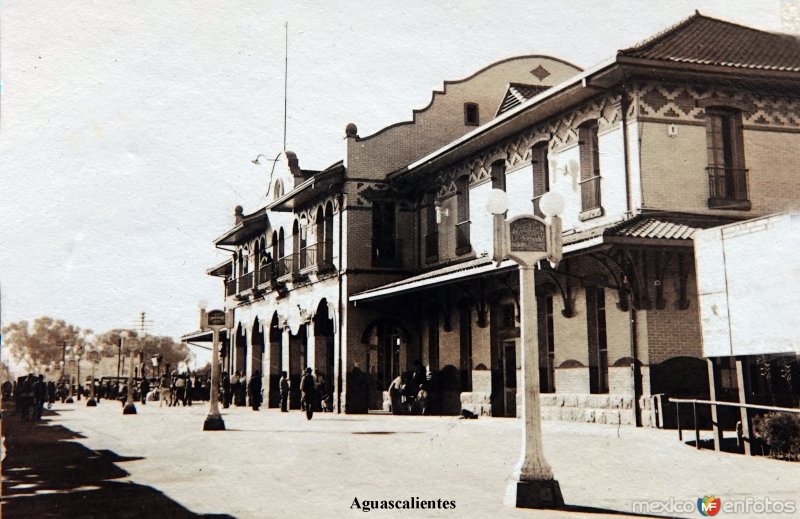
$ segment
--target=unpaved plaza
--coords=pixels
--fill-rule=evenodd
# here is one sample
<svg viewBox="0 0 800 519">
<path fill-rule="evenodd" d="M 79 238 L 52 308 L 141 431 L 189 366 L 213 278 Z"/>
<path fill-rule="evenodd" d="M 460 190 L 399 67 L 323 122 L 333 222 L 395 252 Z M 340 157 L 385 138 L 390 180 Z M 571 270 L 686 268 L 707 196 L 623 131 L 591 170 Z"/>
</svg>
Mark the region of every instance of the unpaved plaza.
<svg viewBox="0 0 800 519">
<path fill-rule="evenodd" d="M 655 516 L 694 516 L 698 513 L 667 514 L 669 502 L 695 503 L 697 498 L 711 493 L 724 501 L 745 499 L 798 500 L 799 464 L 697 450 L 679 443 L 674 431 L 544 421 L 544 446 L 569 508 L 568 512 L 517 510 L 503 505 L 505 489 L 519 455 L 520 421 L 513 419 L 460 420 L 455 417 L 398 417 L 386 415 L 316 414 L 310 422 L 300 412 L 254 411 L 246 408 L 223 409 L 227 432 L 202 432 L 206 407 L 168 408 L 140 404 L 136 416 L 123 416 L 118 403 L 102 402 L 98 408 L 57 404 L 41 424 L 8 426 L 17 417 L 5 415 L 8 452 L 4 461 L 4 517 L 24 517 L 47 501 L 58 511 L 59 497 L 80 496 L 82 517 L 105 517 L 103 509 L 134 485 L 151 491 L 133 494 L 126 506 L 114 516 L 147 517 L 162 504 L 172 511 L 163 517 L 221 514 L 244 518 L 324 517 L 363 517 L 353 500 L 453 500 L 456 510 L 371 510 L 370 517 L 541 517 L 604 516 L 606 511 L 633 512 L 635 502 L 656 502 Z M 58 486 L 35 472 L 73 470 L 108 459 L 110 468 L 88 470 L 90 478 Z M 15 466 L 15 445 L 29 440 L 36 430 L 59 431 L 59 441 L 40 446 L 28 445 L 28 467 Z M 77 451 L 66 462 L 58 459 L 69 446 Z M 38 451 L 50 468 L 38 468 Z M 103 499 L 93 499 L 93 493 L 105 492 Z"/>
</svg>

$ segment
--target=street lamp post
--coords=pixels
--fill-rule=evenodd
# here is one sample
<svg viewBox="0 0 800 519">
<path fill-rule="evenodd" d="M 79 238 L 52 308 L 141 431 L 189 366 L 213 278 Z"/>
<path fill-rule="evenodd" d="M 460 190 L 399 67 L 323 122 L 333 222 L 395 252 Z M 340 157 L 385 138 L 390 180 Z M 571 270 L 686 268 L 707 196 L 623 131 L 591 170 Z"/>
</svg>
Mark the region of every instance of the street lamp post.
<svg viewBox="0 0 800 519">
<path fill-rule="evenodd" d="M 90 350 L 87 355 L 87 356 L 91 363 L 91 392 L 89 400 L 87 402 L 87 407 L 93 407 L 98 405 L 95 399 L 95 384 L 94 386 L 95 378 L 95 366 L 98 360 L 99 356 L 98 352 L 94 350 Z"/>
<path fill-rule="evenodd" d="M 200 326 L 201 330 L 211 329 L 213 338 L 212 345 L 212 361 L 210 386 L 209 413 L 204 422 L 203 431 L 218 431 L 225 430 L 225 425 L 219 411 L 217 392 L 219 381 L 219 334 L 220 330 L 230 328 L 230 320 L 227 314 L 222 310 L 211 310 L 207 312 L 205 302 L 199 303 L 200 311 Z"/>
<path fill-rule="evenodd" d="M 76 356 L 77 382 L 77 400 L 80 401 L 82 393 L 80 369 L 80 363 L 82 355 L 84 352 L 84 348 L 82 344 L 77 344 L 73 350 L 73 351 Z"/>
<path fill-rule="evenodd" d="M 135 346 L 133 339 L 129 332 L 125 331 L 121 331 L 120 337 L 123 343 L 126 340 L 131 339 L 128 346 L 130 353 L 130 360 L 128 382 L 127 386 L 126 403 L 123 409 L 123 415 L 138 414 L 134 403 L 133 394 L 133 370 Z"/>
<path fill-rule="evenodd" d="M 69 391 L 69 395 L 65 402 L 70 404 L 74 403 L 73 392 L 73 381 L 74 359 L 74 354 L 71 346 L 64 344 L 64 351 L 65 355 L 68 350 L 71 356 L 72 357 L 68 363 L 69 370 L 68 381 Z"/>
<path fill-rule="evenodd" d="M 521 371 L 523 425 L 521 458 L 515 470 L 514 479 L 507 492 L 507 503 L 520 508 L 561 508 L 564 504 L 559 484 L 544 456 L 542 441 L 539 377 L 539 357 L 538 352 L 534 269 L 537 262 L 546 259 L 555 264 L 561 260 L 561 221 L 558 215 L 563 209 L 563 200 L 556 193 L 547 193 L 540 199 L 540 208 L 547 217 L 545 221 L 533 215 L 522 215 L 506 220 L 508 204 L 506 192 L 494 188 L 488 200 L 487 209 L 493 215 L 494 259 L 497 263 L 508 258 L 519 264 L 520 285 Z"/>
</svg>

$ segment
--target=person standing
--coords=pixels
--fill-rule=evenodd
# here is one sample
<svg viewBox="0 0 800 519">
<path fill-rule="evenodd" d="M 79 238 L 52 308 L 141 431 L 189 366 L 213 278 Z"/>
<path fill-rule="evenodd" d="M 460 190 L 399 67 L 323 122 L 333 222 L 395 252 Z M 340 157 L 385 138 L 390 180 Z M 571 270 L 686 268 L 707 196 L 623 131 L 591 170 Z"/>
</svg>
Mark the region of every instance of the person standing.
<svg viewBox="0 0 800 519">
<path fill-rule="evenodd" d="M 281 412 L 288 412 L 288 399 L 290 386 L 289 385 L 288 376 L 286 371 L 281 371 L 281 377 L 279 382 L 280 400 L 280 406 Z"/>
<path fill-rule="evenodd" d="M 190 376 L 187 374 L 186 380 L 185 401 L 184 400 L 185 405 L 191 406 L 192 405 L 194 385 L 193 384 Z"/>
<path fill-rule="evenodd" d="M 305 373 L 301 379 L 301 401 L 306 413 L 307 420 L 310 420 L 313 415 L 315 403 L 316 387 L 316 383 L 312 373 L 312 368 L 307 367 Z"/>
<path fill-rule="evenodd" d="M 404 379 L 403 375 L 398 375 L 391 383 L 388 389 L 391 403 L 391 413 L 398 416 L 401 412 L 401 400 L 404 387 Z"/>
<path fill-rule="evenodd" d="M 143 405 L 146 404 L 146 398 L 150 388 L 149 380 L 145 377 L 143 377 L 140 384 L 140 388 L 141 402 Z"/>
<path fill-rule="evenodd" d="M 169 377 L 166 373 L 161 377 L 160 386 L 159 403 L 159 407 L 165 404 L 169 407 L 170 391 L 170 384 Z"/>
<path fill-rule="evenodd" d="M 248 385 L 248 396 L 253 410 L 258 411 L 261 404 L 261 398 L 262 384 L 260 372 L 259 370 L 255 370 L 252 375 Z"/>
<path fill-rule="evenodd" d="M 42 415 L 47 393 L 46 384 L 44 380 L 44 376 L 40 374 L 33 385 L 34 403 L 35 407 L 34 418 L 38 420 Z"/>
<path fill-rule="evenodd" d="M 223 408 L 228 408 L 231 403 L 231 397 L 232 389 L 230 377 L 228 373 L 224 371 L 222 378 L 223 404 Z"/>
</svg>

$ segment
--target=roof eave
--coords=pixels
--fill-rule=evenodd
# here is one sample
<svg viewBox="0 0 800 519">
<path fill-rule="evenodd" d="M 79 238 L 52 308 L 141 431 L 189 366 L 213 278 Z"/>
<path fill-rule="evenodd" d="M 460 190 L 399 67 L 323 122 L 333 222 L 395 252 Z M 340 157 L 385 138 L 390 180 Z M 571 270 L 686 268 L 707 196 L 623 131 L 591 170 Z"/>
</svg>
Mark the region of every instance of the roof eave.
<svg viewBox="0 0 800 519">
<path fill-rule="evenodd" d="M 293 211 L 296 207 L 305 203 L 319 195 L 321 190 L 327 189 L 341 179 L 344 173 L 344 166 L 340 164 L 331 168 L 321 172 L 313 176 L 296 187 L 284 195 L 266 206 L 266 211 L 289 212 Z"/>
</svg>

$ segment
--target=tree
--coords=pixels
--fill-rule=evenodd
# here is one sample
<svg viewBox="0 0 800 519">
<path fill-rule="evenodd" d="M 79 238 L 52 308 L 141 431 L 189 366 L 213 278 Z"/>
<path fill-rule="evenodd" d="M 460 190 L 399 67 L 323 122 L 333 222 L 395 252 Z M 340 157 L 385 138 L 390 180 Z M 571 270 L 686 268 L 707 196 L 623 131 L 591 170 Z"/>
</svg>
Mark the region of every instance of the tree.
<svg viewBox="0 0 800 519">
<path fill-rule="evenodd" d="M 137 332 L 129 331 L 131 337 L 125 341 L 124 351 L 121 353 L 126 356 L 130 354 L 129 345 L 133 345 L 142 363 L 146 364 L 151 371 L 151 356 L 160 355 L 162 370 L 168 363 L 172 367 L 176 367 L 181 362 L 187 362 L 193 357 L 187 345 L 177 342 L 173 338 L 166 336 L 157 336 L 146 334 L 141 338 Z M 95 345 L 103 356 L 111 357 L 119 354 L 120 335 L 123 329 L 113 329 L 96 337 Z"/>
<path fill-rule="evenodd" d="M 69 324 L 64 321 L 45 316 L 37 318 L 31 325 L 28 321 L 21 321 L 8 325 L 2 330 L 11 358 L 18 362 L 24 363 L 30 372 L 41 371 L 43 367 L 62 360 L 65 345 L 76 347 L 82 347 L 85 351 L 91 340 L 92 331 Z"/>
</svg>

